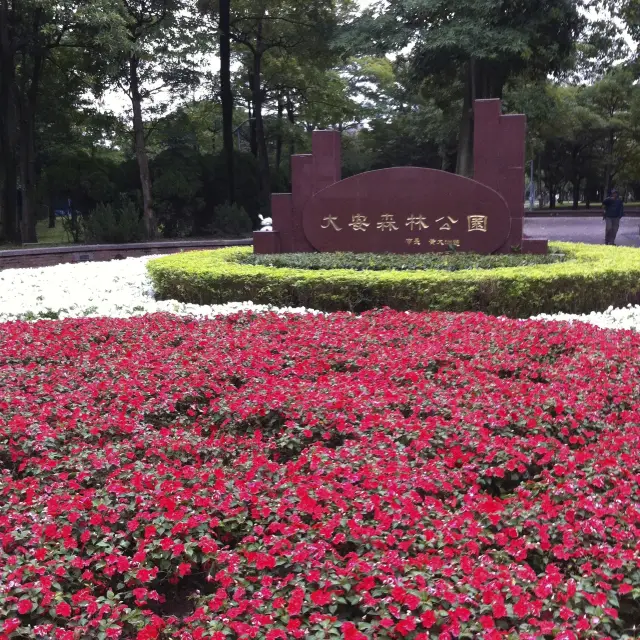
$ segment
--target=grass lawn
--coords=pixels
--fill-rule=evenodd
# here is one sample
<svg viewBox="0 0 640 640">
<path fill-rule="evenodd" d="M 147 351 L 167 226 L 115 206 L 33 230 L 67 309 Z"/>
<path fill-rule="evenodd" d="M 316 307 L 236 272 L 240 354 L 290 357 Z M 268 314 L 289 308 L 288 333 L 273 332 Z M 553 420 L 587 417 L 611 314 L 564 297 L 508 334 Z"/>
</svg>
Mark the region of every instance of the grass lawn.
<svg viewBox="0 0 640 640">
<path fill-rule="evenodd" d="M 56 220 L 56 227 L 51 230 L 48 226 L 48 219 L 37 221 L 36 230 L 39 245 L 47 245 L 54 246 L 71 244 L 60 220 Z M 8 249 L 21 248 L 16 245 L 9 243 L 0 243 L 0 249 Z"/>
</svg>

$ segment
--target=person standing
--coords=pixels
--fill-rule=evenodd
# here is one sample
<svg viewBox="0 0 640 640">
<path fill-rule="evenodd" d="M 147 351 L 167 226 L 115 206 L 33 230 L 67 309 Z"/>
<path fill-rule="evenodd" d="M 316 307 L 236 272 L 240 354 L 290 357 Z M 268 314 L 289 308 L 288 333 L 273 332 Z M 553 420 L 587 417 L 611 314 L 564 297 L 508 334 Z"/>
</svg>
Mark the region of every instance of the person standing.
<svg viewBox="0 0 640 640">
<path fill-rule="evenodd" d="M 603 201 L 604 213 L 603 219 L 606 223 L 605 240 L 605 245 L 614 245 L 619 228 L 621 218 L 624 216 L 624 208 L 622 200 L 616 190 L 612 190 L 610 196 Z"/>
</svg>

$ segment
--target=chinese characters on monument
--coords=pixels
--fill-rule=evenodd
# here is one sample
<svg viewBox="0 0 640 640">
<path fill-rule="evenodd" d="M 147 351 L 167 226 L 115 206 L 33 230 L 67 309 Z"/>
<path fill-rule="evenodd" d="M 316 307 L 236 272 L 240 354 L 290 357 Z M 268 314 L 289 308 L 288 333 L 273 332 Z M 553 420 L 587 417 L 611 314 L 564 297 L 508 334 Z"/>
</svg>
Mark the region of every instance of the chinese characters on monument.
<svg viewBox="0 0 640 640">
<path fill-rule="evenodd" d="M 516 248 L 523 252 L 542 253 L 547 251 L 547 242 L 523 237 L 525 116 L 502 116 L 500 100 L 485 100 L 475 102 L 474 153 L 474 179 L 432 169 L 413 167 L 392 168 L 369 172 L 341 180 L 341 135 L 333 131 L 316 131 L 312 137 L 313 154 L 293 156 L 291 170 L 292 193 L 272 195 L 273 231 L 254 233 L 254 252 L 259 253 L 331 252 L 338 251 L 384 253 L 409 253 L 442 252 L 453 250 L 480 253 L 507 253 Z"/>
<path fill-rule="evenodd" d="M 346 225 L 356 232 L 366 233 L 372 224 L 380 231 L 405 233 L 409 231 L 422 234 L 418 237 L 406 237 L 405 241 L 407 245 L 422 246 L 423 242 L 432 246 L 443 246 L 452 248 L 461 246 L 460 239 L 454 237 L 449 234 L 440 234 L 436 238 L 428 230 L 432 228 L 442 232 L 458 231 L 455 227 L 460 221 L 450 216 L 437 218 L 433 224 L 428 224 L 426 215 L 411 214 L 403 216 L 400 214 L 382 213 L 377 221 L 370 221 L 369 216 L 358 213 L 351 216 L 351 221 Z M 459 231 L 468 233 L 479 232 L 487 233 L 488 229 L 488 216 L 478 215 L 470 215 L 466 217 L 468 227 Z M 332 229 L 337 232 L 342 232 L 347 228 L 338 224 L 339 216 L 327 215 L 322 220 L 321 229 Z"/>
</svg>

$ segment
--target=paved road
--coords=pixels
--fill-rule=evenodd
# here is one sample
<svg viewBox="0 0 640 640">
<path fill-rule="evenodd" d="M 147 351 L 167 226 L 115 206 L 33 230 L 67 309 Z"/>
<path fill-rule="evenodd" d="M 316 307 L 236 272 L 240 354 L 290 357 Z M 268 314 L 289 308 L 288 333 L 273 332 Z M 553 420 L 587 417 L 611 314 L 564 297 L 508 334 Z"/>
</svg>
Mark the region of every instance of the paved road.
<svg viewBox="0 0 640 640">
<path fill-rule="evenodd" d="M 580 242 L 591 244 L 604 244 L 604 222 L 602 218 L 584 217 L 573 218 L 565 217 L 546 217 L 542 218 L 525 218 L 525 234 L 533 238 L 546 238 L 550 240 Z M 627 246 L 640 247 L 640 218 L 622 218 L 620 229 L 617 237 L 616 244 Z"/>
</svg>

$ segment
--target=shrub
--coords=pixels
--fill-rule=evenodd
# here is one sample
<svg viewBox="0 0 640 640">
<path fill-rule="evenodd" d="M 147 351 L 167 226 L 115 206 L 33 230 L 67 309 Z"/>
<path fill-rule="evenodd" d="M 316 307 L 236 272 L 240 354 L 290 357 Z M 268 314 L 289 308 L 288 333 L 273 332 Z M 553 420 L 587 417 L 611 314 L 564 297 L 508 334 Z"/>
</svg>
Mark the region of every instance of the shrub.
<svg viewBox="0 0 640 640">
<path fill-rule="evenodd" d="M 564 254 L 529 255 L 525 254 L 512 255 L 486 255 L 453 252 L 441 254 L 433 253 L 407 255 L 334 252 L 336 253 L 307 253 L 264 255 L 251 253 L 240 256 L 239 263 L 270 267 L 320 270 L 333 269 L 347 269 L 359 271 L 378 271 L 391 270 L 400 271 L 433 270 L 454 271 L 476 269 L 492 269 L 504 267 L 532 266 L 542 264 L 551 264 L 565 260 Z"/>
<path fill-rule="evenodd" d="M 83 219 L 85 241 L 99 243 L 123 243 L 138 242 L 144 239 L 144 227 L 138 210 L 134 203 L 127 198 L 123 198 L 118 205 L 106 204 L 99 204 L 91 214 Z"/>
<path fill-rule="evenodd" d="M 424 640 L 470 638 L 486 640 L 595 639 L 629 640 L 640 623 L 638 472 L 640 468 L 640 334 L 598 330 L 587 325 L 499 320 L 477 314 L 420 314 L 385 311 L 356 316 L 239 315 L 201 322 L 162 314 L 133 319 L 91 319 L 5 324 L 0 334 L 0 637 L 10 639 L 249 639 Z"/>
<path fill-rule="evenodd" d="M 195 221 L 199 219 L 205 207 L 200 156 L 190 147 L 174 149 L 168 149 L 157 155 L 152 161 L 154 207 L 159 229 L 165 238 L 177 238 L 189 236 L 193 230 Z"/>
<path fill-rule="evenodd" d="M 560 312 L 585 313 L 638 301 L 640 292 L 640 253 L 637 249 L 562 243 L 553 243 L 552 252 L 565 254 L 566 261 L 554 264 L 448 272 L 441 270 L 417 271 L 393 271 L 317 270 L 253 266 L 239 263 L 252 251 L 248 248 L 234 248 L 208 252 L 184 253 L 149 262 L 148 266 L 158 297 L 205 304 L 244 301 L 282 306 L 302 306 L 325 311 L 344 310 L 358 312 L 368 309 L 387 307 L 402 310 L 482 311 L 496 315 L 527 317 L 535 314 Z"/>
<path fill-rule="evenodd" d="M 258 214 L 270 203 L 261 201 L 258 177 L 259 171 L 256 158 L 250 153 L 234 152 L 234 166 L 235 202 L 249 214 L 255 229 L 259 224 Z M 216 155 L 209 155 L 202 157 L 202 177 L 205 208 L 198 217 L 196 231 L 201 232 L 211 225 L 212 217 L 215 208 L 228 200 L 228 187 L 226 157 L 221 153 Z"/>
<path fill-rule="evenodd" d="M 240 237 L 250 235 L 253 227 L 253 223 L 244 208 L 235 203 L 232 205 L 225 203 L 215 208 L 213 220 L 211 226 L 211 230 L 214 234 L 217 232 L 225 236 Z"/>
<path fill-rule="evenodd" d="M 67 242 L 78 243 L 83 242 L 85 234 L 84 225 L 81 218 L 77 212 L 72 213 L 67 213 L 59 219 L 67 238 Z"/>
</svg>

